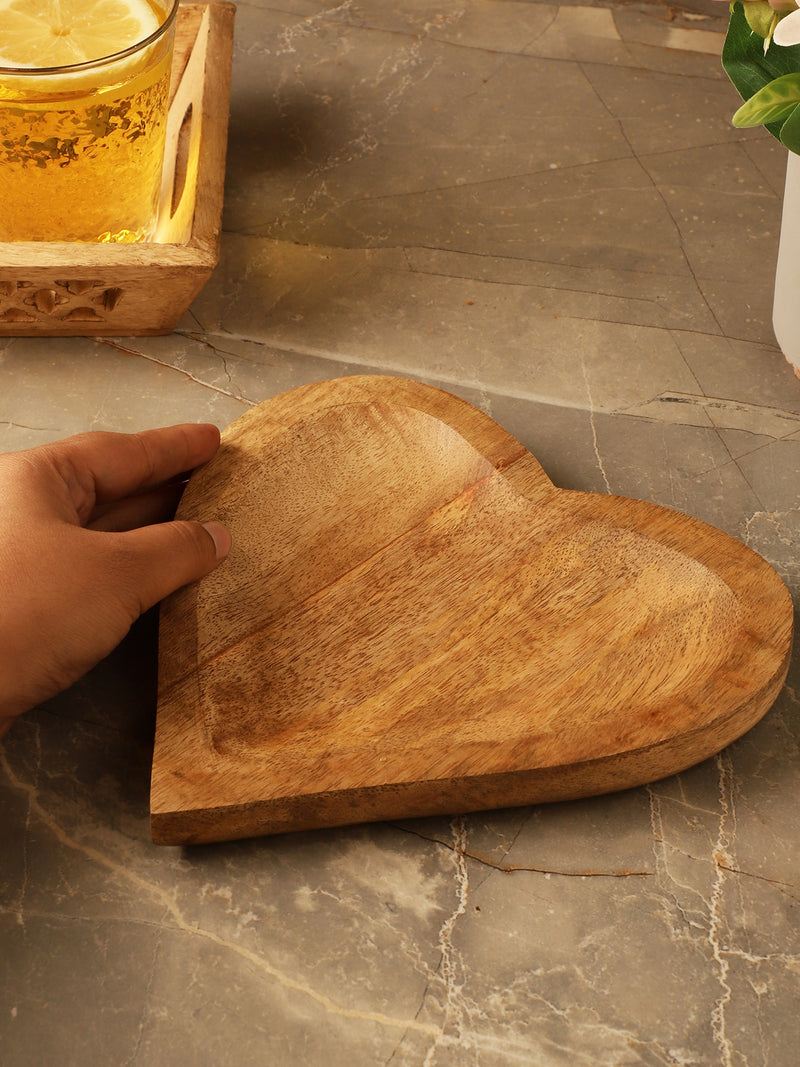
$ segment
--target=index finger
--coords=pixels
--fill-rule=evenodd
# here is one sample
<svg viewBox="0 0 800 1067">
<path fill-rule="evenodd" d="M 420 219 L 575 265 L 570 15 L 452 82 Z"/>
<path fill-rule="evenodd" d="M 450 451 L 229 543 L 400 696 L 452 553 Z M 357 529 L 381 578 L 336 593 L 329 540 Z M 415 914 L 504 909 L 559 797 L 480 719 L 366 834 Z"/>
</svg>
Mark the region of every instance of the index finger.
<svg viewBox="0 0 800 1067">
<path fill-rule="evenodd" d="M 78 435 L 50 447 L 51 454 L 67 484 L 76 509 L 84 522 L 95 506 L 110 503 L 157 486 L 195 468 L 211 458 L 219 446 L 220 432 L 213 424 L 180 424 L 131 434 L 96 431 Z"/>
</svg>

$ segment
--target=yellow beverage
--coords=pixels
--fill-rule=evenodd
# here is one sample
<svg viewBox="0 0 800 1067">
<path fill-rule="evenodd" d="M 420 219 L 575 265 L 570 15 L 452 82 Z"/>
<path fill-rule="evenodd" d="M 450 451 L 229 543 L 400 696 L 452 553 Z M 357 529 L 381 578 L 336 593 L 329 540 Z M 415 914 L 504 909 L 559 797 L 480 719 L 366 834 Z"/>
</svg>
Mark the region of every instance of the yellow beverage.
<svg viewBox="0 0 800 1067">
<path fill-rule="evenodd" d="M 0 0 L 0 241 L 141 241 L 151 239 L 155 229 L 159 204 L 176 3 L 170 0 L 17 0 Z M 44 20 L 32 43 L 27 37 L 30 18 Z M 96 19 L 97 34 L 85 28 Z"/>
</svg>

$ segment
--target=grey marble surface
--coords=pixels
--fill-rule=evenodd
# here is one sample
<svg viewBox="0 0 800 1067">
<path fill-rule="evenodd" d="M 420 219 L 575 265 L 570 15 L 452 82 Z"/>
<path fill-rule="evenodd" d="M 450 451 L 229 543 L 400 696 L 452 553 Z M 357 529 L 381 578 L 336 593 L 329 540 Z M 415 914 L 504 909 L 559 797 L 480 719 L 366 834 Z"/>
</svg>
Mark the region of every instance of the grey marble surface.
<svg viewBox="0 0 800 1067">
<path fill-rule="evenodd" d="M 526 444 L 559 486 L 649 499 L 702 518 L 745 541 L 774 565 L 795 595 L 800 591 L 800 384 L 775 343 L 769 319 L 786 156 L 763 131 L 735 131 L 728 121 L 738 102 L 719 65 L 725 4 L 557 4 L 505 0 L 289 1 L 277 7 L 254 0 L 238 4 L 222 257 L 219 267 L 173 335 L 159 338 L 0 340 L 0 449 L 14 450 L 88 429 L 132 430 L 183 420 L 230 422 L 252 404 L 299 384 L 360 372 L 396 373 L 442 386 L 477 404 Z M 112 656 L 69 692 L 27 715 L 0 746 L 0 1060 L 4 1066 L 248 1067 L 252 1065 L 707 1065 L 781 1067 L 796 1063 L 800 1026 L 798 664 L 774 708 L 752 731 L 717 757 L 669 780 L 617 795 L 567 804 L 349 828 L 183 850 L 153 846 L 148 827 L 148 786 L 155 710 L 156 620 L 151 613 Z"/>
</svg>

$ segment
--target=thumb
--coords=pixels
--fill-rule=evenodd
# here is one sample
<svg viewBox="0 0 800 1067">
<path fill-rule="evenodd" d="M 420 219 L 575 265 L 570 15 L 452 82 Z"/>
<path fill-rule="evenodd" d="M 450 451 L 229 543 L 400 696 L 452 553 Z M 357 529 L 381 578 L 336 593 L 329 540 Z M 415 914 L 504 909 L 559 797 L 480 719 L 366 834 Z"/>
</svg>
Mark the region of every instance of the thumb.
<svg viewBox="0 0 800 1067">
<path fill-rule="evenodd" d="M 129 590 L 138 601 L 140 612 L 144 612 L 177 589 L 201 578 L 212 571 L 227 555 L 231 545 L 231 538 L 226 528 L 216 520 L 204 523 L 177 520 L 167 523 L 145 526 L 119 535 L 124 548 L 128 573 L 126 577 Z"/>
</svg>

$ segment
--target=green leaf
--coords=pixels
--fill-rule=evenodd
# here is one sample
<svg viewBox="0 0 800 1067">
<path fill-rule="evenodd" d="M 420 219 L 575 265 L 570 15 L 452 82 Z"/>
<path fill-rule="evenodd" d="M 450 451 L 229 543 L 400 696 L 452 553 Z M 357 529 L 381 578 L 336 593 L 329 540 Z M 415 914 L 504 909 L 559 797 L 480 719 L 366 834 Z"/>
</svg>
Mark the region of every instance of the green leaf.
<svg viewBox="0 0 800 1067">
<path fill-rule="evenodd" d="M 787 149 L 797 154 L 800 154 L 800 107 L 795 107 L 791 114 L 786 120 L 781 127 L 780 134 L 780 139 Z"/>
<path fill-rule="evenodd" d="M 800 45 L 783 47 L 771 43 L 765 55 L 763 39 L 751 30 L 746 19 L 741 0 L 737 0 L 732 9 L 728 30 L 722 52 L 722 66 L 743 99 L 747 100 L 771 81 L 784 75 L 800 71 Z"/>
<path fill-rule="evenodd" d="M 763 39 L 768 39 L 771 35 L 778 17 L 767 0 L 748 0 L 744 5 L 744 15 L 751 30 Z"/>
<path fill-rule="evenodd" d="M 777 78 L 800 71 L 800 46 L 781 47 L 771 43 L 765 55 L 763 39 L 750 29 L 741 0 L 732 3 L 729 25 L 722 51 L 722 65 L 730 80 L 745 102 Z M 765 124 L 765 128 L 780 141 L 782 120 Z M 748 7 L 755 0 L 748 0 Z"/>
<path fill-rule="evenodd" d="M 735 113 L 732 120 L 734 126 L 740 128 L 784 122 L 800 102 L 800 72 L 784 75 L 772 81 L 749 98 Z"/>
</svg>

